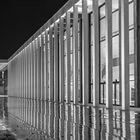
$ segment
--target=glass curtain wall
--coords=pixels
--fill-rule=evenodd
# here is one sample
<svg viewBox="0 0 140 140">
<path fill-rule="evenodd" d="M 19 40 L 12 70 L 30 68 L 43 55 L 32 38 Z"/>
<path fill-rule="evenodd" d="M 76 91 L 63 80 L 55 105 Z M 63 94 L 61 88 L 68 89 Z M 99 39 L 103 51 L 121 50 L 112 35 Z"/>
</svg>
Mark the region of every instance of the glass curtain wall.
<svg viewBox="0 0 140 140">
<path fill-rule="evenodd" d="M 113 93 L 113 97 L 112 101 L 114 105 L 121 105 L 121 87 L 120 83 L 121 77 L 121 42 L 119 41 L 121 38 L 121 33 L 120 35 L 121 29 L 121 20 L 120 16 L 121 12 L 120 5 L 120 0 L 112 0 L 112 77 L 113 75 L 112 81 Z M 102 104 L 106 104 L 106 21 L 105 0 L 99 0 L 99 23 L 100 23 L 99 27 L 100 35 L 100 53 L 99 57 L 100 63 L 100 89 L 99 102 Z M 135 63 L 134 58 L 135 54 L 134 49 L 134 31 L 135 33 L 134 26 L 134 16 L 135 18 L 134 9 L 134 0 L 129 0 L 129 67 L 130 93 L 130 106 L 134 106 L 135 104 L 135 79 L 135 74 L 134 67 Z M 93 100 L 93 64 L 93 47 L 95 47 L 93 42 L 93 26 L 92 28 L 93 22 L 92 24 L 93 18 L 93 14 L 91 10 L 90 9 L 91 4 L 89 7 L 88 5 L 89 17 L 89 30 L 90 39 L 89 37 L 90 57 L 90 84 L 90 102 L 94 101 Z"/>
<path fill-rule="evenodd" d="M 98 36 L 95 35 L 93 25 L 98 22 L 94 22 L 93 12 L 93 0 L 81 0 L 74 4 L 72 3 L 68 10 L 65 10 L 62 16 L 61 13 L 54 21 L 54 23 L 50 22 L 45 29 L 44 35 L 36 38 L 31 43 L 29 42 L 31 46 L 31 50 L 26 46 L 21 52 L 21 54 L 17 55 L 14 59 L 10 61 L 8 65 L 9 73 L 9 87 L 11 96 L 19 96 L 16 90 L 18 83 L 18 77 L 15 72 L 18 71 L 21 76 L 20 83 L 21 87 L 21 97 L 30 97 L 27 92 L 29 90 L 30 93 L 30 87 L 28 83 L 32 85 L 32 92 L 33 99 L 39 98 L 40 94 L 36 92 L 41 91 L 41 97 L 45 97 L 45 100 L 54 101 L 55 97 L 60 99 L 57 101 L 63 102 L 68 100 L 76 104 L 80 102 L 84 104 L 93 103 L 94 101 L 94 93 L 94 87 L 95 81 L 94 77 L 97 78 L 97 82 L 96 87 L 98 84 L 100 89 L 99 96 L 99 103 L 103 104 L 107 104 L 108 100 L 106 90 L 106 86 L 110 81 L 106 81 L 107 77 L 107 71 L 106 73 L 107 64 L 106 60 L 107 54 L 107 40 L 108 36 L 106 27 L 107 21 L 106 5 L 107 0 L 98 0 L 98 4 L 99 16 L 97 21 L 99 21 L 99 29 Z M 122 96 L 121 89 L 121 76 L 122 78 L 121 69 L 121 38 L 121 31 L 123 31 L 121 24 L 121 0 L 112 0 L 112 22 L 112 35 L 110 39 L 112 43 L 111 47 L 112 51 L 112 90 L 112 101 L 114 105 L 121 105 L 122 101 L 121 96 Z M 135 88 L 136 82 L 135 77 L 135 53 L 134 40 L 135 30 L 134 26 L 135 8 L 135 0 L 129 0 L 129 82 L 130 87 L 129 91 L 130 97 L 130 107 L 135 105 Z M 99 60 L 99 65 L 95 68 L 99 68 L 99 76 L 94 75 L 95 67 L 92 66 L 96 63 L 95 62 L 94 58 Z M 99 56 L 94 57 L 94 54 L 96 45 L 94 41 L 99 42 Z M 20 73 L 17 63 L 21 62 L 21 66 L 22 72 Z M 32 60 L 32 64 L 30 67 L 30 62 L 28 62 L 28 58 Z M 58 55 L 59 61 L 53 58 Z M 43 85 L 40 91 L 40 80 Z M 30 58 L 30 51 L 32 50 L 32 58 Z M 13 77 L 17 83 L 12 83 Z M 54 91 L 58 91 L 56 96 Z M 31 80 L 30 78 L 31 72 L 32 73 Z M 21 57 L 21 60 L 16 58 Z M 42 54 L 39 52 L 43 50 Z M 45 77 L 40 78 L 41 75 Z M 57 80 L 55 83 L 55 77 Z M 56 78 L 55 75 L 59 76 Z M 43 39 L 41 42 L 41 37 Z M 39 56 L 43 55 L 43 57 Z M 96 38 L 97 40 L 93 39 Z"/>
</svg>

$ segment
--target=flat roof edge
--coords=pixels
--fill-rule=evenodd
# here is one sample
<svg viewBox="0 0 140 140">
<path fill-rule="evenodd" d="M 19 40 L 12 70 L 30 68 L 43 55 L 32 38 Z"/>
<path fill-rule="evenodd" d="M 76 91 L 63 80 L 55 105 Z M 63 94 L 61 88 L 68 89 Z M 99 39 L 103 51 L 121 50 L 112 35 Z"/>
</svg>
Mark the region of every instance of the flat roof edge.
<svg viewBox="0 0 140 140">
<path fill-rule="evenodd" d="M 64 4 L 65 5 L 61 7 L 63 8 L 59 8 L 61 9 L 57 11 L 46 23 L 33 34 L 20 48 L 8 59 L 8 63 L 10 61 L 21 51 L 28 45 L 36 38 L 43 32 L 52 24 L 58 19 L 68 10 L 77 2 L 80 0 L 70 0 Z"/>
<path fill-rule="evenodd" d="M 0 59 L 0 63 L 8 63 L 8 59 Z"/>
</svg>

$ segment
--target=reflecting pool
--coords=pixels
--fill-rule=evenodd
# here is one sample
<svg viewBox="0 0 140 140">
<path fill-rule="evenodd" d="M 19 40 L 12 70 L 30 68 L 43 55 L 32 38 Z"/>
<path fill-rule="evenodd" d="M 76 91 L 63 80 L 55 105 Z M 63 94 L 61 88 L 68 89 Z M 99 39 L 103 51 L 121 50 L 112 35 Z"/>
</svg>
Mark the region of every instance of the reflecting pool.
<svg viewBox="0 0 140 140">
<path fill-rule="evenodd" d="M 43 101 L 25 99 L 15 98 L 9 98 L 11 99 L 4 98 L 0 98 L 0 139 L 4 137 L 5 139 L 8 138 L 20 140 L 140 140 L 140 112 L 129 111 L 123 111 L 115 109 L 110 110 L 103 108 L 95 108 L 91 106 L 80 106 L 82 105 L 76 106 L 72 104 L 74 103 L 68 104 L 59 104 Z M 7 102 L 9 103 L 7 108 Z"/>
</svg>

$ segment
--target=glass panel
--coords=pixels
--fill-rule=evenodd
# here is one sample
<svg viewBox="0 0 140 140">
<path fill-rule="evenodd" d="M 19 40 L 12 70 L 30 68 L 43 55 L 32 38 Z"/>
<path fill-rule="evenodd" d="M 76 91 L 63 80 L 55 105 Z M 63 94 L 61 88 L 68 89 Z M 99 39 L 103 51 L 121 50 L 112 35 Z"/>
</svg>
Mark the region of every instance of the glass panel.
<svg viewBox="0 0 140 140">
<path fill-rule="evenodd" d="M 130 5 L 129 3 L 129 26 L 132 26 L 134 23 L 134 3 L 133 1 Z"/>
<path fill-rule="evenodd" d="M 100 93 L 101 99 L 100 97 L 101 100 L 100 101 L 101 103 L 105 103 L 106 92 L 105 94 L 106 90 L 105 89 L 106 84 L 105 86 L 106 76 L 106 44 L 104 40 L 103 42 L 99 43 L 101 44 L 100 49 L 100 87 L 101 85 Z"/>
<path fill-rule="evenodd" d="M 106 44 L 104 40 L 102 43 L 101 41 L 101 47 L 100 45 L 101 49 L 101 50 L 100 54 L 101 52 L 100 57 L 101 57 L 100 60 L 101 61 L 100 64 L 100 73 L 101 77 L 99 78 L 101 78 L 101 82 L 104 82 L 106 77 L 106 70 L 105 72 L 106 64 Z"/>
<path fill-rule="evenodd" d="M 130 30 L 129 33 L 129 54 L 134 54 L 134 30 Z"/>
<path fill-rule="evenodd" d="M 129 66 L 130 78 L 129 76 L 130 80 L 130 105 L 133 106 L 135 105 L 135 84 L 134 79 L 135 81 L 134 77 L 135 73 L 134 72 L 134 54 L 135 56 L 134 51 L 134 30 L 130 30 L 129 33 L 129 55 L 130 53 L 129 58 L 129 64 L 130 62 Z"/>
<path fill-rule="evenodd" d="M 118 0 L 112 0 L 112 11 L 116 11 L 114 10 L 118 9 L 119 5 L 118 4 Z"/>
<path fill-rule="evenodd" d="M 103 4 L 104 2 L 105 4 L 105 0 L 99 0 L 99 6 Z"/>
<path fill-rule="evenodd" d="M 129 65 L 130 67 L 129 66 L 130 72 L 130 106 L 134 106 L 135 104 L 135 91 L 134 78 L 134 63 L 133 63 Z"/>
<path fill-rule="evenodd" d="M 103 5 L 100 9 L 100 18 L 106 17 L 105 16 L 105 5 Z"/>
<path fill-rule="evenodd" d="M 113 37 L 112 41 L 113 45 L 113 58 L 119 58 L 119 36 L 114 36 L 116 37 Z M 115 65 L 114 63 L 113 65 Z"/>
<path fill-rule="evenodd" d="M 112 29 L 113 35 L 117 34 L 119 29 L 119 12 L 117 11 L 113 13 L 112 18 Z"/>
<path fill-rule="evenodd" d="M 105 38 L 106 28 L 105 18 L 103 18 L 100 22 L 100 39 L 103 40 Z"/>
</svg>

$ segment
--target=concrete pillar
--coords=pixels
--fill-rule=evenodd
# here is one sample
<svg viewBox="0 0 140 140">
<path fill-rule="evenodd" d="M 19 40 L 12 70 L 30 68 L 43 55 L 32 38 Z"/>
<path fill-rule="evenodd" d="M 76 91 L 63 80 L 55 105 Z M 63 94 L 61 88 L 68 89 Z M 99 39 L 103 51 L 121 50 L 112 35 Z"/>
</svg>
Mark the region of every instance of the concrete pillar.
<svg viewBox="0 0 140 140">
<path fill-rule="evenodd" d="M 50 67 L 48 68 L 50 68 L 49 72 L 50 70 L 50 74 L 49 83 L 50 81 L 49 86 L 50 86 L 49 91 L 49 95 L 50 93 L 49 97 L 49 101 L 54 101 L 54 54 L 52 53 L 54 53 L 53 38 L 53 29 L 51 26 L 49 29 L 49 35 L 50 49 Z"/>
<path fill-rule="evenodd" d="M 44 41 L 44 34 L 41 34 L 41 100 L 44 100 L 44 44 L 45 46 Z"/>
<path fill-rule="evenodd" d="M 122 85 L 121 81 L 122 83 L 121 77 L 122 79 L 121 74 L 122 76 L 121 72 L 122 74 L 121 69 L 121 0 L 119 0 L 119 88 L 120 102 L 119 100 L 121 106 L 122 100 L 121 93 L 122 89 L 121 87 Z"/>
<path fill-rule="evenodd" d="M 78 6 L 76 5 L 75 4 L 73 8 L 74 8 L 73 26 L 73 57 L 74 71 L 73 69 L 74 76 L 73 74 L 74 80 L 73 78 L 74 82 L 74 97 L 73 95 L 74 99 L 74 104 L 78 104 L 78 98 L 79 100 L 78 94 L 79 96 L 78 92 L 79 94 L 78 87 Z"/>
<path fill-rule="evenodd" d="M 36 41 L 37 45 L 36 43 L 37 47 L 36 45 L 37 57 L 37 99 L 39 99 L 40 101 L 41 97 L 41 47 L 40 40 L 40 36 L 39 36 Z"/>
<path fill-rule="evenodd" d="M 64 40 L 63 42 L 64 38 L 64 29 L 63 25 L 64 27 L 63 23 L 64 25 L 63 21 L 63 17 L 61 17 L 60 20 L 60 30 L 59 34 L 60 38 L 59 51 L 59 100 L 60 102 L 64 102 Z"/>
<path fill-rule="evenodd" d="M 31 61 L 31 52 L 32 54 L 31 49 L 31 42 L 29 45 L 29 90 L 30 96 L 29 97 L 31 100 L 31 64 L 32 66 Z"/>
<path fill-rule="evenodd" d="M 122 76 L 121 74 L 122 93 L 121 91 L 122 97 L 122 109 L 126 109 L 125 110 L 129 109 L 130 96 L 129 93 L 129 15 L 128 15 L 129 13 L 128 8 L 129 4 L 128 0 L 125 0 L 121 1 L 121 68 Z"/>
<path fill-rule="evenodd" d="M 136 75 L 137 79 L 136 78 L 137 82 L 137 86 L 136 89 L 137 87 L 136 94 L 136 106 L 139 107 L 140 107 L 140 61 L 139 63 L 140 57 L 140 46 L 139 48 L 140 44 L 140 1 L 138 0 L 136 0 L 137 8 L 136 6 L 137 12 L 136 10 L 137 20 L 136 18 L 137 22 L 136 25 L 137 25 L 136 29 L 137 33 L 137 37 L 136 35 L 137 41 L 136 39 L 137 43 L 136 41 L 137 45 L 137 48 L 135 45 L 137 60 L 136 59 L 137 63 L 136 65 L 138 66 L 136 67 L 137 69 L 137 77 Z"/>
<path fill-rule="evenodd" d="M 23 89 L 24 93 L 24 98 L 26 98 L 25 91 L 26 93 L 26 89 L 25 85 L 26 81 L 25 82 L 26 77 L 26 73 L 25 72 L 26 68 L 25 61 L 26 60 L 25 57 L 25 47 L 24 49 L 23 52 L 24 50 L 23 56 L 24 54 L 24 60 L 23 64 L 24 62 L 23 68 L 24 66 L 24 75 L 23 73 L 24 79 Z"/>
<path fill-rule="evenodd" d="M 45 67 L 46 73 L 46 78 L 45 76 L 46 81 L 46 85 L 44 86 L 46 86 L 45 95 L 45 100 L 48 100 L 49 98 L 48 84 L 48 76 L 49 78 L 48 71 L 48 31 L 45 31 L 45 63 L 46 61 L 45 65 L 46 69 Z"/>
<path fill-rule="evenodd" d="M 66 80 L 67 78 L 66 84 L 67 82 L 67 86 L 66 93 L 64 93 L 68 95 L 67 96 L 66 102 L 69 103 L 70 103 L 71 92 L 70 85 L 70 75 L 71 77 L 70 68 L 70 46 L 71 48 L 70 44 L 71 46 L 70 41 L 70 24 L 71 26 L 70 19 L 70 12 L 67 12 L 66 15 L 66 34 L 67 48 L 67 62 L 66 66 L 67 72 L 67 76 Z"/>
<path fill-rule="evenodd" d="M 111 108 L 113 107 L 112 98 L 113 89 L 112 86 L 112 61 L 113 63 L 112 58 L 112 0 L 106 0 L 105 6 L 106 16 L 106 106 L 107 108 Z"/>
<path fill-rule="evenodd" d="M 37 96 L 38 92 L 37 89 L 38 83 L 37 79 L 38 81 L 37 76 L 37 39 L 35 39 L 35 45 L 34 43 L 35 53 L 34 57 L 35 59 L 35 66 L 34 71 L 35 69 L 34 73 L 35 71 L 34 76 L 35 78 L 34 79 L 35 83 L 33 84 L 35 84 L 34 88 L 35 94 L 34 92 L 35 96 L 34 94 L 34 99 L 37 100 Z"/>
<path fill-rule="evenodd" d="M 99 46 L 100 48 L 99 41 L 99 15 L 98 0 L 93 0 L 93 6 L 92 4 L 93 12 L 93 105 L 95 106 L 99 106 L 99 86 L 100 82 L 99 75 L 100 68 L 99 61 L 100 57 L 99 59 Z"/>
<path fill-rule="evenodd" d="M 89 29 L 88 24 L 88 19 L 87 6 L 88 8 L 87 4 L 87 0 L 82 0 L 82 92 L 83 100 L 83 104 L 87 105 L 89 101 L 89 40 L 88 27 Z"/>
<path fill-rule="evenodd" d="M 33 94 L 33 79 L 32 81 L 33 77 L 33 74 L 32 76 L 33 72 L 33 56 L 32 58 L 33 54 L 32 43 L 31 41 L 31 45 L 30 49 L 31 53 L 30 60 L 31 65 L 30 72 L 30 86 L 31 98 L 32 100 Z"/>
<path fill-rule="evenodd" d="M 33 71 L 33 98 L 35 101 L 36 97 L 36 44 L 34 39 L 33 44 L 33 66 L 34 64 Z"/>
<path fill-rule="evenodd" d="M 59 100 L 58 96 L 59 97 L 58 93 L 59 95 L 59 72 L 58 74 L 59 68 L 59 63 L 58 65 L 59 61 L 59 49 L 58 42 L 59 44 L 58 35 L 58 23 L 55 23 L 54 26 L 54 102 L 58 102 Z"/>
<path fill-rule="evenodd" d="M 38 52 L 37 50 L 38 56 L 38 68 L 37 66 L 38 70 L 38 99 L 41 100 L 42 93 L 41 92 L 41 34 L 38 38 Z"/>
</svg>

